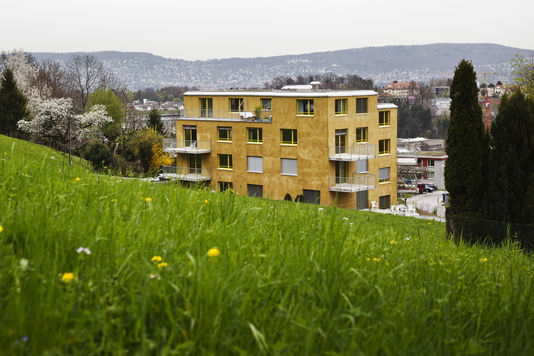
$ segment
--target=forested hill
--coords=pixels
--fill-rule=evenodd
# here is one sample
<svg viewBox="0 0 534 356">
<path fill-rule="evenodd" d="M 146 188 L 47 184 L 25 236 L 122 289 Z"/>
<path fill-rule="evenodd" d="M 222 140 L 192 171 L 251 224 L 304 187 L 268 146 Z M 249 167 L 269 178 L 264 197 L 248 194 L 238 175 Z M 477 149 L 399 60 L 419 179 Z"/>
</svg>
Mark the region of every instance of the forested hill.
<svg viewBox="0 0 534 356">
<path fill-rule="evenodd" d="M 124 82 L 130 89 L 157 88 L 171 85 L 192 86 L 204 88 L 262 87 L 265 82 L 269 82 L 276 77 L 329 73 L 340 74 L 356 74 L 364 78 L 371 78 L 377 84 L 383 84 L 396 80 L 400 81 L 411 80 L 428 82 L 432 78 L 452 77 L 455 66 L 464 58 L 471 60 L 478 72 L 496 72 L 492 80 L 509 81 L 510 60 L 519 52 L 526 56 L 534 56 L 534 51 L 493 44 L 454 44 L 442 43 L 428 45 L 371 47 L 305 54 L 267 57 L 215 59 L 202 61 L 193 61 L 166 58 L 148 53 L 107 51 L 90 53 L 98 58 Z M 65 61 L 77 53 L 31 53 L 38 59 L 51 59 L 59 61 Z"/>
</svg>

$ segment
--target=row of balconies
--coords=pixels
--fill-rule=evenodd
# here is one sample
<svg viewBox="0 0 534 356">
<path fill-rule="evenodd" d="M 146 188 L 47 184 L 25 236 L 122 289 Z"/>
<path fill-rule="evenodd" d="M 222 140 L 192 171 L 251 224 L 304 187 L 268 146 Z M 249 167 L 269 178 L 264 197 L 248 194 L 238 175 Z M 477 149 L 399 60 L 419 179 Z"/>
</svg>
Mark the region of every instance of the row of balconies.
<svg viewBox="0 0 534 356">
<path fill-rule="evenodd" d="M 272 115 L 270 110 L 237 111 L 225 110 L 201 109 L 183 109 L 180 113 L 180 117 L 195 119 L 201 118 L 223 120 L 235 121 L 258 122 L 272 122 Z"/>
<path fill-rule="evenodd" d="M 351 193 L 368 190 L 376 188 L 376 176 L 373 174 L 355 174 L 351 177 L 341 177 L 329 176 L 329 190 L 335 192 Z M 163 171 L 162 176 L 168 179 L 173 180 L 192 182 L 199 182 L 210 181 L 212 177 L 212 172 L 211 168 L 180 167 L 174 166 L 163 166 Z"/>
</svg>

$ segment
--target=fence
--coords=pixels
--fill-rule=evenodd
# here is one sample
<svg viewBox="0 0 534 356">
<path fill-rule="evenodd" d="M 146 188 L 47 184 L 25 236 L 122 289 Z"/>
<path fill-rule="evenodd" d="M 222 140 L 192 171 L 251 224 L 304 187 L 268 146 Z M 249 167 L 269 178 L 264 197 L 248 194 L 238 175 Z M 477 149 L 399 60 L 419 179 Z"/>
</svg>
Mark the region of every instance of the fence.
<svg viewBox="0 0 534 356">
<path fill-rule="evenodd" d="M 446 226 L 447 236 L 452 234 L 456 238 L 462 238 L 462 240 L 470 242 L 487 243 L 496 245 L 500 244 L 510 238 L 514 241 L 518 241 L 522 248 L 529 250 L 534 250 L 534 225 L 525 224 L 509 223 L 505 222 L 488 220 L 479 218 L 457 215 L 453 215 L 449 208 L 445 211 L 446 219 Z"/>
</svg>

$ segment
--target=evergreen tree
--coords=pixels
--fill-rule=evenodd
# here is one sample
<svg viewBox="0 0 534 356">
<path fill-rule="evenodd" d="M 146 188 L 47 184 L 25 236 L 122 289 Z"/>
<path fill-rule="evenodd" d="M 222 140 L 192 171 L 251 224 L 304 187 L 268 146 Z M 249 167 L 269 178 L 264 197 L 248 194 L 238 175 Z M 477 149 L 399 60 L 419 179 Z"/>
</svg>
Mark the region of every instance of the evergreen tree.
<svg viewBox="0 0 534 356">
<path fill-rule="evenodd" d="M 450 92 L 451 100 L 450 113 L 450 122 L 447 134 L 447 145 L 446 150 L 448 157 L 445 169 L 445 185 L 450 194 L 450 201 L 449 208 L 452 214 L 476 215 L 480 212 L 483 199 L 486 176 L 488 143 L 482 119 L 482 111 L 478 103 L 477 94 L 476 75 L 470 62 L 462 60 L 456 68 Z"/>
<path fill-rule="evenodd" d="M 488 182 L 488 192 L 484 207 L 485 217 L 494 220 L 517 223 L 534 223 L 534 113 L 531 105 L 522 93 L 518 92 L 508 99 L 504 98 L 500 106 L 499 113 L 491 127 L 490 155 L 489 166 L 490 178 Z"/>
<path fill-rule="evenodd" d="M 17 131 L 17 122 L 27 117 L 28 115 L 28 111 L 26 107 L 27 99 L 17 87 L 13 72 L 9 69 L 5 69 L 2 76 L 0 86 L 0 134 L 10 134 Z"/>
<path fill-rule="evenodd" d="M 149 120 L 147 126 L 151 129 L 155 130 L 159 134 L 163 135 L 165 134 L 163 126 L 163 123 L 161 119 L 161 115 L 157 109 L 156 108 L 152 108 L 149 112 L 148 117 Z"/>
</svg>

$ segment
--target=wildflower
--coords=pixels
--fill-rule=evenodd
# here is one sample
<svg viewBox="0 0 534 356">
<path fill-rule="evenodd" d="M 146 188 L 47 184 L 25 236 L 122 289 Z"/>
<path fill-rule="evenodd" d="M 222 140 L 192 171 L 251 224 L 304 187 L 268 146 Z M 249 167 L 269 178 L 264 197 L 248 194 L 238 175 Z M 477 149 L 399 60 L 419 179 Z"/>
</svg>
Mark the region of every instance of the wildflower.
<svg viewBox="0 0 534 356">
<path fill-rule="evenodd" d="M 50 159 L 55 160 L 55 156 L 51 156 Z"/>
<path fill-rule="evenodd" d="M 150 197 L 146 197 L 145 200 L 146 203 L 151 203 L 151 198 Z"/>
<path fill-rule="evenodd" d="M 405 240 L 408 241 L 411 239 L 410 237 L 406 237 Z"/>
<path fill-rule="evenodd" d="M 386 262 L 385 265 L 388 266 L 389 266 L 389 262 Z"/>
<path fill-rule="evenodd" d="M 343 219 L 344 221 L 348 221 L 348 217 L 344 217 Z"/>
<path fill-rule="evenodd" d="M 25 271 L 28 268 L 29 262 L 27 259 L 23 258 L 21 258 L 20 261 L 20 266 L 21 270 Z"/>
<path fill-rule="evenodd" d="M 481 259 L 480 257 L 480 262 L 484 263 L 488 261 L 488 258 L 484 257 L 482 257 Z"/>
<path fill-rule="evenodd" d="M 115 198 L 114 198 L 110 200 L 112 201 L 111 202 L 115 203 L 115 202 L 119 201 Z"/>
<path fill-rule="evenodd" d="M 391 239 L 390 244 L 397 244 L 397 241 L 396 240 L 392 240 Z"/>
<path fill-rule="evenodd" d="M 74 278 L 74 274 L 70 272 L 68 272 L 63 274 L 61 279 L 63 283 L 68 283 Z"/>
<path fill-rule="evenodd" d="M 158 275 L 154 273 L 150 273 L 149 276 L 150 279 L 158 279 L 159 281 L 160 277 L 159 275 L 158 277 Z"/>
<path fill-rule="evenodd" d="M 370 261 L 370 258 L 368 257 L 367 256 L 366 261 Z"/>
<path fill-rule="evenodd" d="M 353 222 L 350 222 L 349 225 L 352 226 L 353 224 Z"/>
<path fill-rule="evenodd" d="M 162 257 L 160 256 L 153 256 L 151 259 L 152 262 L 160 262 L 162 261 Z"/>
<path fill-rule="evenodd" d="M 2 232 L 4 230 L 2 226 L 0 224 L 0 232 Z"/>
<path fill-rule="evenodd" d="M 90 249 L 88 248 L 82 247 L 80 246 L 76 251 L 78 254 L 83 253 L 87 254 L 85 255 L 90 255 L 91 253 Z"/>
<path fill-rule="evenodd" d="M 76 177 L 75 180 L 77 182 L 79 182 L 81 179 L 82 178 Z"/>
<path fill-rule="evenodd" d="M 204 200 L 204 203 L 207 204 L 210 202 L 208 200 Z"/>
<path fill-rule="evenodd" d="M 164 262 L 162 262 L 158 264 L 157 267 L 159 268 L 163 268 L 168 266 L 168 263 Z"/>
<path fill-rule="evenodd" d="M 319 210 L 317 211 L 322 212 L 324 209 L 322 207 L 317 209 Z"/>
<path fill-rule="evenodd" d="M 209 248 L 207 255 L 210 257 L 216 257 L 220 255 L 220 251 L 216 248 L 211 248 L 210 250 Z"/>
<path fill-rule="evenodd" d="M 374 262 L 378 262 L 381 260 L 378 258 L 374 257 L 373 260 Z"/>
<path fill-rule="evenodd" d="M 24 342 L 27 342 L 29 338 L 27 337 L 29 336 L 24 336 L 20 339 Z"/>
<path fill-rule="evenodd" d="M 428 225 L 431 225 L 431 222 L 428 222 Z"/>
</svg>

